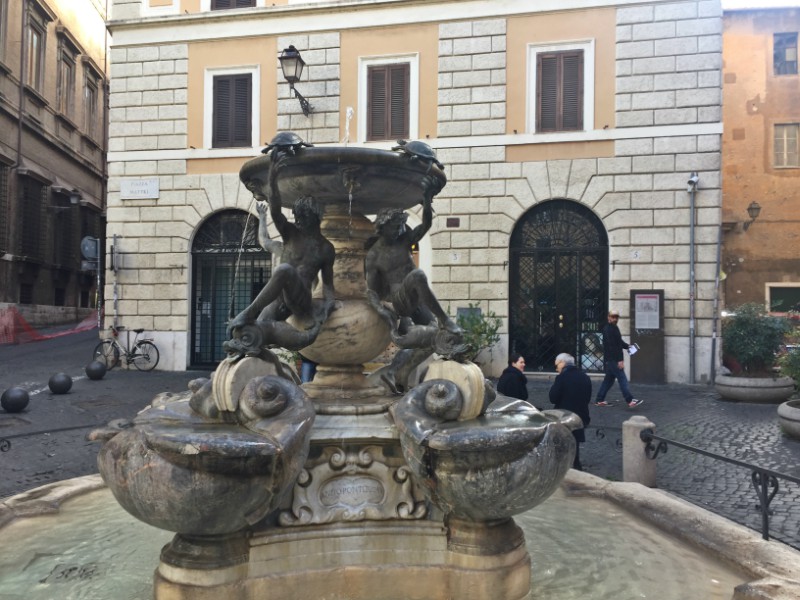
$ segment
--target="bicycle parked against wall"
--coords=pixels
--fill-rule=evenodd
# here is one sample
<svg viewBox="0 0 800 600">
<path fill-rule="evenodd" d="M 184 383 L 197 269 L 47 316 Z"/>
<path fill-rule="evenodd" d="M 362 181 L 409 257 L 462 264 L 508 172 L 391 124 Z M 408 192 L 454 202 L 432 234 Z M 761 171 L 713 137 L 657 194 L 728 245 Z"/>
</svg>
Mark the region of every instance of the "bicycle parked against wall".
<svg viewBox="0 0 800 600">
<path fill-rule="evenodd" d="M 111 325 L 111 337 L 101 342 L 94 349 L 94 360 L 101 362 L 110 370 L 120 363 L 120 357 L 124 356 L 127 365 L 133 364 L 139 371 L 151 371 L 159 362 L 159 351 L 151 339 L 143 338 L 139 340 L 139 336 L 145 329 L 135 329 L 131 330 L 136 334 L 132 347 L 130 340 L 130 329 L 127 333 L 126 342 L 124 346 L 119 342 L 119 332 L 125 328 L 121 326 L 115 327 Z"/>
</svg>

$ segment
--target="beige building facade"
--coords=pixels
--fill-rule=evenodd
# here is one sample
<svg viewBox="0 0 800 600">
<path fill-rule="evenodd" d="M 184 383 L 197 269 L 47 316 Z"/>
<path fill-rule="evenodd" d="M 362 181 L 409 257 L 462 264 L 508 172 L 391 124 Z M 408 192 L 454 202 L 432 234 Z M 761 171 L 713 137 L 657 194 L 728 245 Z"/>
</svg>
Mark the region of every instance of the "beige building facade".
<svg viewBox="0 0 800 600">
<path fill-rule="evenodd" d="M 239 3 L 240 8 L 221 8 L 215 0 L 113 0 L 109 26 L 112 33 L 109 160 L 108 236 L 115 236 L 115 270 L 108 273 L 106 320 L 151 330 L 163 354 L 159 368 L 174 369 L 210 365 L 219 358 L 203 354 L 203 347 L 220 343 L 219 333 L 208 334 L 206 322 L 225 323 L 217 305 L 246 302 L 268 274 L 271 259 L 252 242 L 253 198 L 237 179 L 241 164 L 258 154 L 277 131 L 292 130 L 314 145 L 343 144 L 391 149 L 397 137 L 427 141 L 445 165 L 449 183 L 436 198 L 434 226 L 420 248 L 420 260 L 440 300 L 453 313 L 472 304 L 503 318 L 502 341 L 483 357 L 486 374 L 498 374 L 511 350 L 525 353 L 529 369 L 551 371 L 554 354 L 571 351 L 588 370 L 598 370 L 598 332 L 610 307 L 623 311 L 623 336 L 654 326 L 630 318 L 633 291 L 653 300 L 663 341 L 663 374 L 666 381 L 704 381 L 710 371 L 712 315 L 720 209 L 722 15 L 719 0 L 532 2 L 373 0 Z M 308 64 L 297 88 L 313 107 L 307 118 L 281 75 L 277 56 L 292 44 Z M 388 73 L 387 96 L 401 103 L 399 130 L 391 119 L 386 130 L 373 118 L 378 104 L 373 82 Z M 220 89 L 229 82 L 240 93 L 242 113 L 234 113 L 231 138 L 221 119 Z M 225 227 L 248 241 L 241 256 L 252 262 L 237 272 Z M 700 179 L 694 198 L 686 189 L 692 172 Z M 694 348 L 694 374 L 690 373 L 689 348 Z M 242 285 L 239 275 L 256 273 Z"/>
<path fill-rule="evenodd" d="M 96 270 L 82 263 L 80 243 L 87 236 L 97 239 L 103 236 L 106 163 L 106 59 L 107 41 L 105 5 L 98 0 L 0 0 L 0 338 L 3 342 L 15 340 L 9 313 L 18 311 L 35 327 L 70 321 L 89 313 L 96 304 L 97 283 Z"/>
</svg>

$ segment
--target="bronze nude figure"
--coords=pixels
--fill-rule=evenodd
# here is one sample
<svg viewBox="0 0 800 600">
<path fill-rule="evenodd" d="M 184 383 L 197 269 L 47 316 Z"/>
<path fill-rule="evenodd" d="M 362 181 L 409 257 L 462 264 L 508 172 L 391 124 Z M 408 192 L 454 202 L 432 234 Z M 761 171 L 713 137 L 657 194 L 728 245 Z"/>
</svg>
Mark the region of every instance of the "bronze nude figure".
<svg viewBox="0 0 800 600">
<path fill-rule="evenodd" d="M 281 262 L 252 303 L 229 322 L 228 329 L 231 339 L 225 342 L 225 349 L 231 354 L 260 354 L 262 347 L 279 346 L 292 350 L 298 350 L 314 342 L 324 322 L 334 307 L 333 265 L 335 257 L 334 247 L 320 232 L 322 209 L 311 197 L 298 198 L 292 210 L 296 221 L 292 223 L 283 215 L 281 199 L 277 184 L 277 176 L 285 162 L 279 154 L 271 165 L 268 183 L 269 197 L 265 199 L 257 190 L 257 181 L 249 187 L 259 201 L 259 242 L 268 250 L 281 253 Z M 266 206 L 282 239 L 282 243 L 270 240 L 266 230 Z M 323 301 L 315 302 L 312 298 L 312 288 L 319 275 L 322 281 Z M 297 326 L 285 322 L 290 315 Z"/>
</svg>

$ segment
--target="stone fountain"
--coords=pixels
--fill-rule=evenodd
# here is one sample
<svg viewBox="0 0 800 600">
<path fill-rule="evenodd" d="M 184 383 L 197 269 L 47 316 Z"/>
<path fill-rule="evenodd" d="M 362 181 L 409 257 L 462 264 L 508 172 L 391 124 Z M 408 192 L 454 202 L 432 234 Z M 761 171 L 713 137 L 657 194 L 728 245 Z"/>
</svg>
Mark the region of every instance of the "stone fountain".
<svg viewBox="0 0 800 600">
<path fill-rule="evenodd" d="M 571 429 L 581 425 L 578 416 L 541 412 L 526 403 L 496 395 L 476 365 L 464 360 L 461 331 L 443 312 L 423 273 L 411 265 L 409 248 L 430 228 L 432 199 L 444 186 L 447 178 L 430 148 L 419 142 L 399 145 L 394 151 L 343 147 L 312 147 L 286 132 L 240 170 L 241 180 L 259 201 L 265 201 L 283 240 L 283 262 L 257 299 L 230 322 L 229 356 L 208 379 L 194 380 L 186 393 L 158 398 L 132 421 L 93 434 L 104 442 L 98 459 L 101 475 L 121 505 L 138 519 L 177 534 L 162 552 L 153 590 L 156 599 L 255 598 L 298 600 L 307 598 L 513 600 L 530 597 L 531 566 L 524 536 L 512 517 L 544 501 L 558 486 L 572 462 L 575 448 Z M 279 346 L 299 351 L 319 364 L 314 382 L 302 384 L 270 349 Z M 392 341 L 401 349 L 392 364 L 370 377 L 363 365 L 382 353 Z M 414 229 L 405 226 L 404 210 L 423 205 L 423 224 Z M 428 369 L 418 385 L 408 375 L 425 359 Z M 296 214 L 293 225 L 280 211 L 291 206 Z"/>
</svg>

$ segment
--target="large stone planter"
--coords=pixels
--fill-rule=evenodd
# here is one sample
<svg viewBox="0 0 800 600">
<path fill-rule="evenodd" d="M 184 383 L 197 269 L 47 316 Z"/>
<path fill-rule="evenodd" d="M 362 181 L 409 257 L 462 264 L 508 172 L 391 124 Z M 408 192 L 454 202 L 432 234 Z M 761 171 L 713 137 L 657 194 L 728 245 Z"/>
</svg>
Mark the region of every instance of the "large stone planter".
<svg viewBox="0 0 800 600">
<path fill-rule="evenodd" d="M 720 396 L 725 400 L 741 402 L 762 403 L 778 403 L 786 400 L 794 393 L 794 380 L 790 377 L 764 377 L 764 378 L 718 375 L 715 380 L 715 387 Z"/>
<path fill-rule="evenodd" d="M 800 400 L 790 400 L 779 405 L 777 412 L 780 426 L 784 434 L 792 438 L 800 440 Z"/>
</svg>

